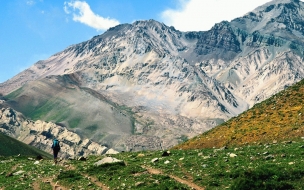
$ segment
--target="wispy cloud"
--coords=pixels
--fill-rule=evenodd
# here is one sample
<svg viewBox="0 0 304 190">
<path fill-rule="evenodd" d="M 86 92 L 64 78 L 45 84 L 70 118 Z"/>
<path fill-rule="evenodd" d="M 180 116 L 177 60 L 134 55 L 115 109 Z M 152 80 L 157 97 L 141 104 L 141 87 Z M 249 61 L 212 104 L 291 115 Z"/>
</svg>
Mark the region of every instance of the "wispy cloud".
<svg viewBox="0 0 304 190">
<path fill-rule="evenodd" d="M 27 5 L 31 5 L 30 6 L 35 4 L 35 1 L 33 0 L 27 0 L 26 3 Z"/>
<path fill-rule="evenodd" d="M 261 5 L 270 1 L 271 0 L 256 0 L 254 1 L 236 0 L 178 0 L 177 9 L 168 9 L 162 12 L 161 14 L 164 24 L 171 25 L 182 31 L 191 31 L 208 30 L 216 23 L 226 20 L 230 21 L 232 19 L 242 16 L 248 12 Z"/>
<path fill-rule="evenodd" d="M 119 23 L 120 22 L 115 19 L 107 18 L 105 18 L 94 13 L 91 9 L 89 5 L 89 4 L 84 1 L 73 1 L 69 2 L 64 2 L 64 10 L 66 14 L 73 14 L 73 19 L 75 22 L 79 22 L 87 25 L 98 30 L 105 30 L 111 27 L 118 25 Z"/>
</svg>

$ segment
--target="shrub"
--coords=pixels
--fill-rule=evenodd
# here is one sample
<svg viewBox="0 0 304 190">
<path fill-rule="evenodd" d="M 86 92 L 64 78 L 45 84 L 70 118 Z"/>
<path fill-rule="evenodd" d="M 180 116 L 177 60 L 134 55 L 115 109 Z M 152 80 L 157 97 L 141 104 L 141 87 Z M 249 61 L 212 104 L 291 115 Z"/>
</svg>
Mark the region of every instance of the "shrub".
<svg viewBox="0 0 304 190">
<path fill-rule="evenodd" d="M 293 178 L 298 178 L 296 173 L 288 172 L 281 172 L 282 168 L 277 167 L 279 166 L 271 165 L 265 165 L 253 170 L 241 171 L 237 171 L 230 177 L 236 178 L 233 183 L 231 187 L 232 190 L 255 189 L 264 190 L 262 189 L 269 190 L 280 190 L 295 189 L 292 185 L 287 182 L 282 180 L 289 180 Z"/>
</svg>

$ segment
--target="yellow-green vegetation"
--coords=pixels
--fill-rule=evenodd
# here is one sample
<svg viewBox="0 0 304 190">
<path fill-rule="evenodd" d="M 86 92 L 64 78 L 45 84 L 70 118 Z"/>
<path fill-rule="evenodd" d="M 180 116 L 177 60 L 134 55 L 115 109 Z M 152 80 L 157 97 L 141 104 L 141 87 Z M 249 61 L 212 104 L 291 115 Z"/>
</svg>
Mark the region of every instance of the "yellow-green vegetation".
<svg viewBox="0 0 304 190">
<path fill-rule="evenodd" d="M 304 101 L 304 79 L 298 83 L 262 102 L 257 104 L 252 108 L 236 117 L 235 117 L 211 130 L 188 141 L 175 147 L 178 149 L 188 149 L 205 148 L 251 144 L 262 142 L 283 141 L 287 139 L 296 139 L 304 136 L 304 109 L 303 105 Z"/>
<path fill-rule="evenodd" d="M 95 163 L 107 156 L 89 156 L 86 161 L 70 160 L 61 160 L 58 165 L 52 165 L 52 160 L 42 160 L 35 164 L 37 161 L 24 157 L 1 157 L 0 166 L 0 189 L 10 190 L 11 189 L 33 189 L 37 185 L 41 189 L 52 189 L 56 185 L 68 189 L 140 189 L 144 190 L 157 189 L 193 189 L 194 184 L 201 189 L 257 189 L 261 190 L 276 189 L 304 189 L 304 140 L 290 142 L 255 145 L 248 145 L 235 148 L 225 148 L 217 149 L 209 148 L 198 150 L 171 150 L 168 156 L 163 156 L 163 151 L 153 151 L 122 153 L 111 156 L 124 162 L 121 162 L 96 166 Z M 153 158 L 158 158 L 158 161 L 152 162 Z M 24 171 L 17 176 L 17 171 Z"/>
</svg>

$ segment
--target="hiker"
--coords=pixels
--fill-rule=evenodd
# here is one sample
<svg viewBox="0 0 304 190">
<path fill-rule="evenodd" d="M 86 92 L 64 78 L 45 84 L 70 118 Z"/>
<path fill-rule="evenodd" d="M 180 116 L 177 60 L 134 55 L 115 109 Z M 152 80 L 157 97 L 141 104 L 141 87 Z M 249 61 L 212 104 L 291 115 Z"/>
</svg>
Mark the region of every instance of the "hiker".
<svg viewBox="0 0 304 190">
<path fill-rule="evenodd" d="M 52 147 L 51 148 L 53 149 L 54 161 L 55 165 L 57 163 L 57 159 L 58 153 L 60 150 L 60 148 L 59 141 L 55 138 L 53 141 Z"/>
</svg>

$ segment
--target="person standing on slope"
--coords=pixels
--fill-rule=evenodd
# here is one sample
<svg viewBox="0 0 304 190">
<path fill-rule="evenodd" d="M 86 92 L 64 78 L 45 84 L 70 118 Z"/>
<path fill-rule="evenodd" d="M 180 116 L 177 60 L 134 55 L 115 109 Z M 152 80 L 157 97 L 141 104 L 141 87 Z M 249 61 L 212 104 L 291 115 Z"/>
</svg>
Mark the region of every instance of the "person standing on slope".
<svg viewBox="0 0 304 190">
<path fill-rule="evenodd" d="M 53 149 L 54 163 L 56 164 L 57 163 L 57 159 L 58 153 L 60 150 L 60 148 L 59 141 L 55 138 L 53 141 L 52 147 L 51 148 Z"/>
</svg>

